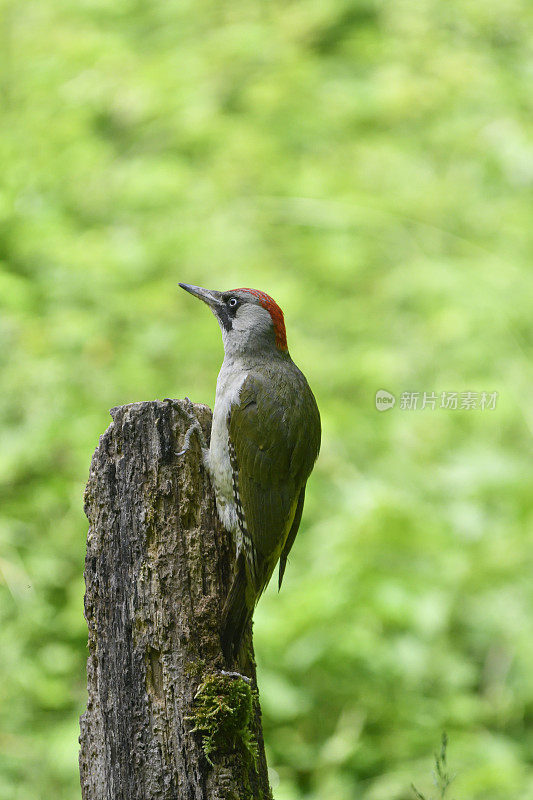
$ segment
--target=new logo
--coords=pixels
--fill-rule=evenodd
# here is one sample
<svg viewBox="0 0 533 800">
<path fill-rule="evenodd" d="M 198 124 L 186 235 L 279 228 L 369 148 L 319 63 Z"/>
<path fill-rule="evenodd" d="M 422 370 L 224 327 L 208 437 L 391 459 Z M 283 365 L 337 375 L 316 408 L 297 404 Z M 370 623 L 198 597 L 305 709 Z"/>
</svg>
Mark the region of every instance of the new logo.
<svg viewBox="0 0 533 800">
<path fill-rule="evenodd" d="M 395 404 L 396 400 L 395 396 L 389 392 L 383 389 L 381 389 L 376 392 L 375 399 L 375 404 L 378 411 L 385 411 L 393 408 Z"/>
</svg>

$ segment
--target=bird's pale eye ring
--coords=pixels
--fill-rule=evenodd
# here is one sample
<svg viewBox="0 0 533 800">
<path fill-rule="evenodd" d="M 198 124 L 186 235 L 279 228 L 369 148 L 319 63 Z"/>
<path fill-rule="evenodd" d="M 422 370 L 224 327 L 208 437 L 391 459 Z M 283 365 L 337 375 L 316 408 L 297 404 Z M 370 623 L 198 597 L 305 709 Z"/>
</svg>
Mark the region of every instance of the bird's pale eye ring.
<svg viewBox="0 0 533 800">
<path fill-rule="evenodd" d="M 229 297 L 228 304 L 227 302 L 229 308 L 236 308 L 238 304 L 238 302 L 237 298 L 233 297 L 231 297 L 230 299 Z"/>
</svg>

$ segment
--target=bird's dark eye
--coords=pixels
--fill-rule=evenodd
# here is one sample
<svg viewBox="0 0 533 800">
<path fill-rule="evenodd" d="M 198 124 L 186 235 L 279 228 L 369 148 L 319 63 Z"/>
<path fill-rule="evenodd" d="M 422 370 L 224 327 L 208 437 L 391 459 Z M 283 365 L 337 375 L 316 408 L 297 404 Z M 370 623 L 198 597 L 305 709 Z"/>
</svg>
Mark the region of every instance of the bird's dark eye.
<svg viewBox="0 0 533 800">
<path fill-rule="evenodd" d="M 237 298 L 233 297 L 231 297 L 227 302 L 228 307 L 234 309 L 232 308 L 236 308 L 238 304 L 238 302 Z"/>
</svg>

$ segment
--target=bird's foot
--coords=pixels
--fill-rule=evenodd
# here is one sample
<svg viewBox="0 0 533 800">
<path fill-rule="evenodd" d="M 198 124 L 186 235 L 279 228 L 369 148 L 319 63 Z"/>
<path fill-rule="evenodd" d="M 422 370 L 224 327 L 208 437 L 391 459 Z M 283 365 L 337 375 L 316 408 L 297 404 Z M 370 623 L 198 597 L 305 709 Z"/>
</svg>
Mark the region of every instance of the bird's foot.
<svg viewBox="0 0 533 800">
<path fill-rule="evenodd" d="M 246 682 L 246 683 L 251 684 L 251 678 L 236 671 L 232 671 L 220 670 L 220 674 L 226 677 L 239 678 Z"/>
<path fill-rule="evenodd" d="M 208 449 L 204 433 L 201 426 L 192 410 L 192 404 L 189 398 L 185 398 L 189 407 L 182 410 L 190 423 L 184 437 L 182 450 L 176 451 L 176 456 L 179 457 L 183 456 L 190 448 L 190 444 L 191 436 L 195 433 L 197 435 L 202 453 L 205 453 Z"/>
</svg>

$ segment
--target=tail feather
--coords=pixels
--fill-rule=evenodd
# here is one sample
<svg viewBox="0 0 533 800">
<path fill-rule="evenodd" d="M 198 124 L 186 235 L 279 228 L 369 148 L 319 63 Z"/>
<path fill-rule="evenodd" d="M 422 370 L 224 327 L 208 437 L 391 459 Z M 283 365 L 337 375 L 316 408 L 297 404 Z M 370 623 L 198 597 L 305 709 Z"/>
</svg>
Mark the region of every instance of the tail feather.
<svg viewBox="0 0 533 800">
<path fill-rule="evenodd" d="M 224 605 L 222 614 L 221 641 L 223 652 L 228 664 L 234 661 L 238 655 L 245 630 L 253 615 L 254 605 L 253 591 L 250 582 L 245 556 L 242 552 L 237 559 L 235 571 L 229 593 Z"/>
</svg>

